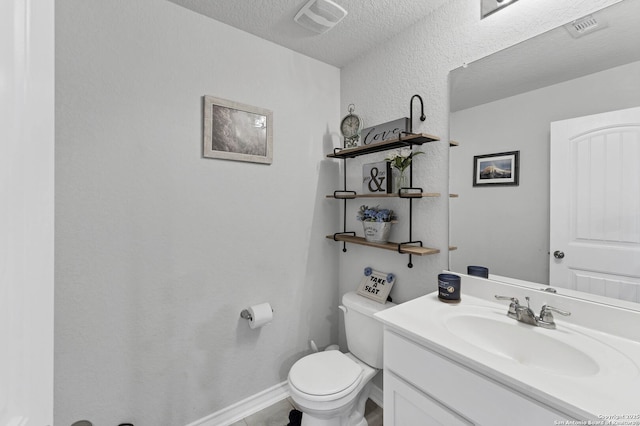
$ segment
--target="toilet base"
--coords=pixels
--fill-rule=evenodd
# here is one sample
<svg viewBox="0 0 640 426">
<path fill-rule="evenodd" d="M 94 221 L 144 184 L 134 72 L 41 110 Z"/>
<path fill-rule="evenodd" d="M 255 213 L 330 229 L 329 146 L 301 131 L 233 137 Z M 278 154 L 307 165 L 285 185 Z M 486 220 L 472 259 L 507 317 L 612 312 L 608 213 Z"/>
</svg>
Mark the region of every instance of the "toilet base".
<svg viewBox="0 0 640 426">
<path fill-rule="evenodd" d="M 369 381 L 360 392 L 356 400 L 351 404 L 344 408 L 334 417 L 326 417 L 321 413 L 310 413 L 303 410 L 301 426 L 368 426 L 368 423 L 364 416 L 366 403 L 369 397 L 372 386 L 372 383 Z"/>
</svg>

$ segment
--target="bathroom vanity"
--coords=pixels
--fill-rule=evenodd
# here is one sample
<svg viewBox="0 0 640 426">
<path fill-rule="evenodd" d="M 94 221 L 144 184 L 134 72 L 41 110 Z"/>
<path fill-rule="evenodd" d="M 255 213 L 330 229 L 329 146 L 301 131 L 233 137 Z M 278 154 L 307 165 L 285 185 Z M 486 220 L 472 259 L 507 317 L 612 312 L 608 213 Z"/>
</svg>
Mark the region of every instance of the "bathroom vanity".
<svg viewBox="0 0 640 426">
<path fill-rule="evenodd" d="M 594 424 L 613 424 L 640 425 L 640 319 L 640 312 L 545 292 L 538 289 L 461 275 L 462 279 L 462 300 L 458 305 L 440 302 L 435 292 L 376 314 L 385 325 L 384 344 L 384 422 L 386 426 L 424 424 L 461 425 L 544 425 L 573 424 L 567 421 L 590 421 Z M 556 315 L 554 330 L 521 322 L 507 315 L 511 303 L 495 299 L 495 295 L 517 298 L 526 307 L 526 297 L 536 316 L 544 304 L 572 313 L 569 317 Z"/>
</svg>

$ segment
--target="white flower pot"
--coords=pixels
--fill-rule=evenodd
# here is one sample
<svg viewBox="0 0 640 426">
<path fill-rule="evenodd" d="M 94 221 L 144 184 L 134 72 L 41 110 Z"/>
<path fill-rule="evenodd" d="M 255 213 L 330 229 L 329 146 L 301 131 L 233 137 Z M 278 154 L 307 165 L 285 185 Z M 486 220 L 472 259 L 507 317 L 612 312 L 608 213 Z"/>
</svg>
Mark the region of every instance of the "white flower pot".
<svg viewBox="0 0 640 426">
<path fill-rule="evenodd" d="M 392 222 L 373 222 L 363 221 L 363 226 L 365 238 L 366 241 L 384 243 L 388 241 L 389 236 L 392 224 Z"/>
</svg>

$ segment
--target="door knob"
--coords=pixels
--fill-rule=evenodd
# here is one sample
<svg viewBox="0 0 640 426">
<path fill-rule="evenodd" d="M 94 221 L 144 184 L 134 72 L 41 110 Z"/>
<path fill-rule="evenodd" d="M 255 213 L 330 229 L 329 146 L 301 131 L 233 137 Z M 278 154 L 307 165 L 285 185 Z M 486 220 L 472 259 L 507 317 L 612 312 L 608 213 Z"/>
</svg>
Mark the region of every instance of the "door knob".
<svg viewBox="0 0 640 426">
<path fill-rule="evenodd" d="M 564 258 L 565 255 L 564 252 L 557 250 L 553 252 L 553 254 L 556 259 L 560 259 Z"/>
</svg>

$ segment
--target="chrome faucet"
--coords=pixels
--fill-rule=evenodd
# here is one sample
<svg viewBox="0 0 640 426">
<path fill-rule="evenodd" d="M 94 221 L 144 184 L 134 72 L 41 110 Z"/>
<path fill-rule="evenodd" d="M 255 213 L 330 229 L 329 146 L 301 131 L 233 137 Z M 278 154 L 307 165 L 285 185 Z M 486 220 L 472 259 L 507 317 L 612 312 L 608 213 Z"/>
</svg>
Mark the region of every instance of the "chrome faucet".
<svg viewBox="0 0 640 426">
<path fill-rule="evenodd" d="M 520 322 L 549 329 L 555 329 L 556 326 L 552 312 L 555 312 L 564 316 L 570 315 L 570 313 L 548 305 L 543 305 L 539 316 L 536 316 L 532 309 L 530 308 L 529 303 L 530 300 L 528 296 L 525 298 L 527 302 L 527 306 L 522 306 L 517 298 L 513 297 L 495 295 L 495 298 L 499 300 L 509 300 L 511 301 L 507 315 L 511 318 L 515 319 Z"/>
</svg>

